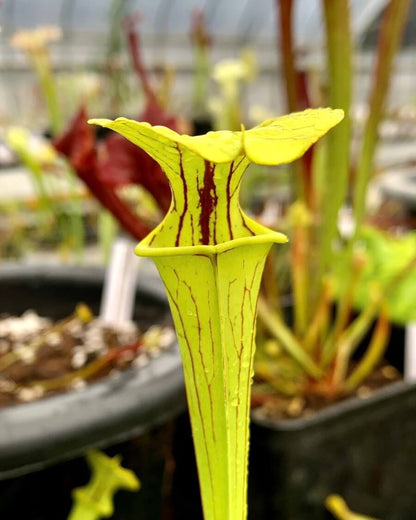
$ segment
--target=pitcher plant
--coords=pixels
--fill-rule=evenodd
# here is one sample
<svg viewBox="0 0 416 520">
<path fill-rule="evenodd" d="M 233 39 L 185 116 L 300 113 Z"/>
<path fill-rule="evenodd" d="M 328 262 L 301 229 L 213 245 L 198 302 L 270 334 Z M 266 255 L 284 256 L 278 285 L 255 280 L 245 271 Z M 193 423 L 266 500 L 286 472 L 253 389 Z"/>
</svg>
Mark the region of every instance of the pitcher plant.
<svg viewBox="0 0 416 520">
<path fill-rule="evenodd" d="M 328 109 L 307 110 L 270 120 L 250 130 L 210 132 L 202 136 L 181 135 L 168 128 L 121 118 L 116 120 L 92 119 L 90 123 L 113 129 L 141 148 L 160 164 L 169 181 L 172 192 L 171 206 L 164 219 L 136 248 L 136 255 L 153 258 L 164 283 L 174 320 L 183 361 L 186 388 L 192 427 L 205 520 L 244 520 L 248 511 L 246 506 L 250 397 L 255 341 L 255 329 L 257 298 L 264 262 L 272 244 L 286 242 L 286 237 L 261 225 L 244 214 L 239 204 L 239 192 L 243 174 L 250 163 L 274 165 L 290 162 L 299 157 L 316 141 L 343 118 L 343 111 Z"/>
</svg>

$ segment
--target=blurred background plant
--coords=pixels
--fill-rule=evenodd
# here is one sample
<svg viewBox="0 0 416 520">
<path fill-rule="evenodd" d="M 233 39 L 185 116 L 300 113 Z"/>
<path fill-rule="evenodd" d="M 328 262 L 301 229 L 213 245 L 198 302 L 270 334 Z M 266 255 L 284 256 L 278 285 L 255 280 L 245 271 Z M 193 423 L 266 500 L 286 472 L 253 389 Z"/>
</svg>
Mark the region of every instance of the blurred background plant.
<svg viewBox="0 0 416 520">
<path fill-rule="evenodd" d="M 210 100 L 210 104 L 211 110 L 214 115 L 214 126 L 216 130 L 225 130 L 239 131 L 242 123 L 246 118 L 244 113 L 243 98 L 243 90 L 244 84 L 254 80 L 256 73 L 256 59 L 252 50 L 248 48 L 243 50 L 239 59 L 224 59 L 217 63 L 213 68 L 212 76 L 218 86 L 219 96 Z"/>
<path fill-rule="evenodd" d="M 364 229 L 368 186 L 374 171 L 374 159 L 380 124 L 383 118 L 395 55 L 400 44 L 410 2 L 390 0 L 385 10 L 379 36 L 367 117 L 360 138 L 352 150 L 353 134 L 351 112 L 353 71 L 352 65 L 353 49 L 350 7 L 348 0 L 334 2 L 323 0 L 322 6 L 326 35 L 326 55 L 327 75 L 321 79 L 318 94 L 311 87 L 308 71 L 300 70 L 292 33 L 294 0 L 275 0 L 279 24 L 279 46 L 283 69 L 288 111 L 300 110 L 306 106 L 326 105 L 344 109 L 345 120 L 299 161 L 294 164 L 292 175 L 294 185 L 295 201 L 288 209 L 285 219 L 291 237 L 290 256 L 290 282 L 291 302 L 290 315 L 278 305 L 282 291 L 275 279 L 273 263 L 263 284 L 264 290 L 259 303 L 260 338 L 256 366 L 257 377 L 281 394 L 296 397 L 291 415 L 299 415 L 308 407 L 320 406 L 356 391 L 381 363 L 389 339 L 390 319 L 401 312 L 399 305 L 403 292 L 397 293 L 397 287 L 410 281 L 407 276 L 416 267 L 416 251 L 407 238 L 407 255 L 400 262 L 378 256 L 375 246 L 379 234 Z M 354 356 L 375 321 L 376 325 L 367 346 L 356 360 Z M 270 398 L 267 385 L 255 397 L 256 404 Z M 362 238 L 372 236 L 372 246 L 363 255 Z M 354 316 L 354 304 L 360 299 L 365 302 L 360 313 Z M 383 271 L 383 276 L 374 276 L 375 261 L 378 275 Z M 367 279 L 366 285 L 361 282 L 364 272 Z M 372 266 L 369 256 L 374 256 Z"/>
<path fill-rule="evenodd" d="M 58 243 L 62 258 L 68 257 L 72 251 L 78 261 L 82 258 L 85 236 L 81 196 L 73 173 L 65 161 L 60 160 L 49 141 L 40 137 L 35 138 L 24 128 L 15 127 L 8 130 L 6 134 L 6 141 L 28 172 L 37 197 L 38 211 L 34 211 L 37 224 L 37 231 L 44 243 L 50 241 Z M 49 123 L 45 136 L 55 136 L 61 129 L 63 123 L 61 109 L 57 95 L 57 87 L 53 73 L 48 44 L 62 38 L 59 27 L 46 26 L 15 32 L 10 41 L 11 46 L 24 52 L 37 78 L 48 116 Z M 64 198 L 57 196 L 57 186 L 60 182 L 65 194 Z"/>
<path fill-rule="evenodd" d="M 61 130 L 62 122 L 60 107 L 58 103 L 56 87 L 51 67 L 50 54 L 48 44 L 55 41 L 59 40 L 62 36 L 60 28 L 55 26 L 41 26 L 34 29 L 18 31 L 13 35 L 10 41 L 11 46 L 24 52 L 26 55 L 39 83 L 47 109 L 49 120 L 51 133 L 55 134 Z"/>
<path fill-rule="evenodd" d="M 95 131 L 85 123 L 88 118 L 86 107 L 98 91 L 94 80 L 84 82 L 84 93 L 78 96 L 78 115 L 74 118 L 68 130 L 62 133 L 62 113 L 57 94 L 57 82 L 52 70 L 48 43 L 57 40 L 61 35 L 58 28 L 40 27 L 15 33 L 11 40 L 11 45 L 25 51 L 38 78 L 49 119 L 48 136 L 54 137 L 55 150 L 49 141 L 39 137 L 35 138 L 24 128 L 12 128 L 7 131 L 6 142 L 24 166 L 32 182 L 39 206 L 35 221 L 38 225 L 35 236 L 42 237 L 44 242 L 58 242 L 62 259 L 81 260 L 85 243 L 85 209 L 83 200 L 90 192 L 104 207 L 100 210 L 94 209 L 96 234 L 100 244 L 104 259 L 108 260 L 110 247 L 118 231 L 117 222 L 136 239 L 142 239 L 160 220 L 170 203 L 170 192 L 157 164 L 134 147 L 123 138 L 113 135 L 106 138 L 101 146 L 96 140 Z M 139 17 L 137 13 L 127 14 L 125 1 L 113 0 L 111 11 L 113 15 L 106 59 L 107 67 L 108 114 L 118 114 L 126 104 L 132 90 L 126 80 L 128 74 L 122 58 L 125 47 L 129 50 L 133 69 L 140 80 L 141 92 L 136 90 L 138 107 L 144 99 L 144 108 L 137 118 L 179 129 L 182 122 L 165 112 L 164 105 L 169 95 L 168 82 L 163 81 L 158 93 L 153 87 L 142 61 L 136 27 Z M 60 182 L 65 194 L 66 208 L 56 194 L 56 187 Z M 22 249 L 8 245 L 3 250 L 22 254 Z M 89 191 L 84 190 L 76 179 L 75 174 L 84 182 Z M 20 234 L 24 233 L 24 227 L 19 223 Z"/>
<path fill-rule="evenodd" d="M 210 48 L 212 44 L 212 40 L 205 22 L 204 10 L 197 9 L 192 12 L 190 38 L 193 49 L 194 57 L 194 66 L 192 92 L 192 117 L 194 128 L 194 133 L 198 135 L 213 129 L 212 124 L 208 101 L 210 82 L 211 65 L 210 62 Z"/>
<path fill-rule="evenodd" d="M 346 503 L 343 498 L 338 495 L 329 495 L 326 501 L 326 506 L 329 511 L 333 514 L 335 519 L 342 520 L 378 520 L 373 517 L 366 516 L 352 512 L 348 507 Z"/>
<path fill-rule="evenodd" d="M 65 161 L 61 161 L 49 141 L 31 136 L 25 128 L 10 128 L 6 135 L 6 141 L 25 167 L 32 182 L 37 198 L 32 205 L 34 220 L 29 228 L 34 227 L 38 240 L 48 243 L 57 244 L 63 259 L 74 253 L 76 259 L 82 260 L 85 237 L 82 202 L 84 194 L 80 191 L 73 174 Z"/>
<path fill-rule="evenodd" d="M 120 489 L 136 492 L 140 489 L 140 482 L 134 472 L 121 466 L 121 456 L 108 457 L 105 453 L 94 450 L 87 452 L 86 458 L 91 469 L 92 474 L 89 483 L 82 488 L 78 488 L 73 491 L 74 503 L 71 511 L 68 520 L 99 520 L 103 518 L 110 518 L 114 512 L 113 496 Z"/>
</svg>

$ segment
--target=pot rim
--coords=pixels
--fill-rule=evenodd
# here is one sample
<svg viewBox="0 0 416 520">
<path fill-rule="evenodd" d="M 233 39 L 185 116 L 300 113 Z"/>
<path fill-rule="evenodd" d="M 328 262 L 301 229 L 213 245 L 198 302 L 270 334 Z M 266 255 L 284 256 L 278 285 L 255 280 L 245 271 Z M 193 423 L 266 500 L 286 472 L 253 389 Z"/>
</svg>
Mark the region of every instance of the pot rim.
<svg viewBox="0 0 416 520">
<path fill-rule="evenodd" d="M 392 400 L 403 399 L 408 395 L 414 393 L 416 389 L 416 383 L 401 381 L 396 381 L 376 390 L 365 396 L 353 396 L 337 403 L 332 404 L 308 417 L 303 417 L 291 419 L 273 419 L 266 417 L 261 417 L 254 409 L 251 414 L 251 419 L 253 423 L 277 432 L 299 432 L 303 430 L 321 425 L 324 423 L 332 423 L 340 420 L 340 416 L 352 416 L 358 412 L 365 414 L 370 408 L 382 406 Z"/>
</svg>

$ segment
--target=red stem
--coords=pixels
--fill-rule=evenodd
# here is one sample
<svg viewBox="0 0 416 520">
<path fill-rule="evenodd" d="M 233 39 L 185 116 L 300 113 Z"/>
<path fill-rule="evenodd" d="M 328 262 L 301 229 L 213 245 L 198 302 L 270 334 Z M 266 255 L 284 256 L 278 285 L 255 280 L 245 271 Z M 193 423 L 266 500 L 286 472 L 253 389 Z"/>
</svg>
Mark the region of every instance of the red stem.
<svg viewBox="0 0 416 520">
<path fill-rule="evenodd" d="M 120 347 L 115 347 L 109 350 L 104 356 L 107 361 L 110 362 L 114 361 L 118 359 L 123 356 L 124 353 L 131 352 L 136 353 L 141 348 L 143 344 L 139 339 L 138 341 L 132 344 L 127 345 Z"/>
<path fill-rule="evenodd" d="M 292 22 L 293 0 L 276 0 L 276 11 L 278 15 L 280 35 L 279 47 L 278 50 L 281 58 L 287 101 L 289 112 L 293 112 L 298 110 L 298 93 L 297 76 L 295 66 L 295 55 L 293 45 Z"/>
<path fill-rule="evenodd" d="M 112 213 L 124 229 L 136 239 L 141 240 L 151 232 L 151 228 L 145 225 L 118 196 L 112 189 L 105 186 L 93 175 L 83 175 L 83 172 L 77 171 L 78 175 L 83 181 L 96 198 L 100 201 L 100 203 Z"/>
<path fill-rule="evenodd" d="M 115 216 L 125 230 L 130 233 L 133 237 L 139 240 L 143 239 L 151 230 L 146 224 L 142 222 L 138 216 L 134 214 L 127 204 L 123 202 L 113 190 L 113 187 L 105 185 L 98 177 L 97 172 L 98 165 L 97 152 L 95 138 L 95 134 L 91 126 L 87 124 L 87 115 L 85 107 L 81 107 L 78 113 L 68 131 L 59 138 L 54 140 L 54 146 L 56 150 L 66 156 L 79 177 L 87 186 L 92 193 L 101 203 L 106 208 Z"/>
<path fill-rule="evenodd" d="M 280 55 L 286 94 L 288 112 L 295 112 L 309 107 L 310 103 L 307 86 L 307 76 L 305 72 L 298 71 L 296 67 L 296 60 L 293 33 L 293 0 L 275 0 L 278 23 L 278 29 L 280 36 L 278 43 L 278 54 Z M 303 195 L 308 207 L 312 207 L 314 198 L 312 191 L 312 176 L 311 169 L 313 153 L 313 145 L 300 160 L 301 178 Z"/>
<path fill-rule="evenodd" d="M 149 81 L 147 73 L 144 66 L 141 53 L 140 38 L 135 26 L 139 18 L 139 14 L 135 13 L 127 17 L 125 21 L 125 25 L 130 54 L 134 69 L 140 81 L 148 103 L 158 104 L 157 97 Z"/>
</svg>

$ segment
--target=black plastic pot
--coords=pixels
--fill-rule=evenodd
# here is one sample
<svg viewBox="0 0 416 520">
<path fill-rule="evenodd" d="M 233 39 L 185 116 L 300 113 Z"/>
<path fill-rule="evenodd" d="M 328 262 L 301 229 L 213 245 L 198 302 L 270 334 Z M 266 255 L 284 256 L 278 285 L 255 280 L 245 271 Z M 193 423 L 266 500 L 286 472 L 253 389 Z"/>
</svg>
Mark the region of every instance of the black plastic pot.
<svg viewBox="0 0 416 520">
<path fill-rule="evenodd" d="M 166 493 L 165 486 L 169 478 L 169 459 L 167 449 L 170 442 L 172 425 L 171 421 L 135 438 L 105 448 L 105 452 L 110 456 L 121 455 L 123 465 L 136 473 L 142 483 L 139 492 L 118 491 L 114 498 L 114 513 L 110 520 L 157 520 L 162 518 Z M 72 504 L 72 493 L 74 489 L 84 485 L 89 481 L 90 471 L 83 456 L 50 466 L 45 469 L 6 480 L 0 481 L 0 518 L 8 518 L 29 520 L 67 520 Z"/>
<path fill-rule="evenodd" d="M 414 520 L 416 516 L 416 386 L 399 382 L 392 384 L 365 398 L 353 398 L 328 408 L 309 418 L 275 422 L 257 417 L 253 412 L 251 435 L 249 486 L 249 518 L 256 520 L 275 518 L 286 520 L 320 520 L 332 518 L 324 509 L 324 500 L 330 493 L 338 493 L 346 499 L 351 508 L 364 514 L 390 520 Z"/>
<path fill-rule="evenodd" d="M 325 498 L 334 492 L 343 496 L 353 510 L 385 520 L 415 520 L 416 513 L 416 385 L 399 382 L 385 387 L 366 398 L 352 398 L 327 408 L 310 418 L 279 421 L 273 421 L 258 417 L 255 410 L 252 414 L 250 445 L 248 507 L 248 520 L 334 520 L 324 507 Z M 175 448 L 176 466 L 174 478 L 174 520 L 186 518 L 202 520 L 202 510 L 198 490 L 195 458 L 188 442 L 191 438 L 189 420 L 185 415 L 177 423 Z"/>
<path fill-rule="evenodd" d="M 355 510 L 383 519 L 394 520 L 414 520 L 416 516 L 416 397 L 416 385 L 394 383 L 365 398 L 352 398 L 319 412 L 312 418 L 281 421 L 271 421 L 260 418 L 255 410 L 252 412 L 250 446 L 248 506 L 248 520 L 334 520 L 324 507 L 325 498 L 332 493 L 340 493 Z M 199 495 L 195 457 L 189 445 L 192 439 L 188 417 L 184 415 L 177 420 L 174 447 L 176 466 L 174 478 L 174 520 L 185 518 L 203 519 Z M 386 354 L 386 360 L 402 373 L 404 363 L 404 327 L 393 326 Z M 289 297 L 283 306 L 288 323 L 293 316 Z M 365 351 L 360 346 L 356 354 L 361 357 Z M 371 332 L 362 343 L 368 344 Z"/>
<path fill-rule="evenodd" d="M 89 448 L 110 446 L 123 440 L 137 436 L 165 422 L 187 408 L 181 362 L 178 346 L 176 344 L 142 368 L 127 370 L 115 378 L 109 377 L 79 390 L 61 394 L 35 402 L 8 407 L 0 410 L 0 480 L 27 473 L 84 454 Z M 0 301 L 0 312 L 19 313 L 33 307 L 39 314 L 58 319 L 69 315 L 78 301 L 84 301 L 97 313 L 100 300 L 104 270 L 92 268 L 48 266 L 36 267 L 13 265 L 3 265 L 0 270 L 0 285 L 2 297 Z M 139 278 L 137 290 L 135 316 L 139 324 L 143 321 L 169 319 L 168 307 L 161 281 L 150 272 Z"/>
</svg>

